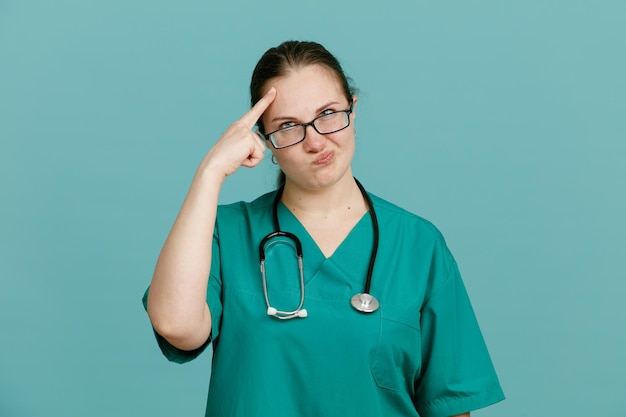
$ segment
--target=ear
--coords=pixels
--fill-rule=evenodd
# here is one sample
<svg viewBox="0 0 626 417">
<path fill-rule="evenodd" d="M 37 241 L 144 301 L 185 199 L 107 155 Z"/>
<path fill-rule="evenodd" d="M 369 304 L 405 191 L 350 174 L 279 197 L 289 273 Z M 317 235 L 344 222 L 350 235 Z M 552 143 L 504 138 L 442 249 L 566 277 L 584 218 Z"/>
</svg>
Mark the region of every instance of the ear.
<svg viewBox="0 0 626 417">
<path fill-rule="evenodd" d="M 353 102 L 352 109 L 352 117 L 355 118 L 356 116 L 356 110 L 358 99 L 359 98 L 355 95 L 353 95 L 352 98 Z"/>
</svg>

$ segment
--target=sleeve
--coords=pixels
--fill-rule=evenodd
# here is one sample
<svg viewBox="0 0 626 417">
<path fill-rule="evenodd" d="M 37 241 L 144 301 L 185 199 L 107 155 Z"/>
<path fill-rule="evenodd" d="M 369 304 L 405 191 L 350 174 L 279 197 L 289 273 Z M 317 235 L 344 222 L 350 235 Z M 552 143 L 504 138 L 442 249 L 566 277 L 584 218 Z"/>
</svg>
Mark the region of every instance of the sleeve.
<svg viewBox="0 0 626 417">
<path fill-rule="evenodd" d="M 433 291 L 423 306 L 421 320 L 423 357 L 422 362 L 422 372 L 416 384 L 415 406 L 421 417 L 447 417 L 479 409 L 505 399 L 500 385 L 456 263 L 452 260 L 449 265 L 447 277 L 440 286 Z"/>
<path fill-rule="evenodd" d="M 214 234 L 212 248 L 212 262 L 206 298 L 211 313 L 212 325 L 211 334 L 205 343 L 198 348 L 190 351 L 181 350 L 172 345 L 163 337 L 153 330 L 159 347 L 166 358 L 170 361 L 181 364 L 193 360 L 201 354 L 211 342 L 216 340 L 219 334 L 219 329 L 221 324 L 222 310 L 221 294 L 222 290 L 220 253 L 217 226 Z M 149 288 L 145 292 L 142 301 L 145 310 L 147 311 L 147 300 Z"/>
</svg>

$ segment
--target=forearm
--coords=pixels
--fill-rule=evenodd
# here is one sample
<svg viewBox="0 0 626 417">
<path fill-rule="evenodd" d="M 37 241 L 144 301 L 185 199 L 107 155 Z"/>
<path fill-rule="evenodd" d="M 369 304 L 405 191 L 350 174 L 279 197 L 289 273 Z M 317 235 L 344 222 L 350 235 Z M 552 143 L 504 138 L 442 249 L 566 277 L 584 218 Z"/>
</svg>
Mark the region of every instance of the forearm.
<svg viewBox="0 0 626 417">
<path fill-rule="evenodd" d="M 148 297 L 148 313 L 155 330 L 175 346 L 181 349 L 190 350 L 199 347 L 209 337 L 211 326 L 211 316 L 206 301 L 206 296 L 211 263 L 213 234 L 219 194 L 224 177 L 213 173 L 201 167 L 196 174 L 181 209 L 161 251 L 152 280 Z"/>
<path fill-rule="evenodd" d="M 272 87 L 250 110 L 228 128 L 206 155 L 199 167 L 180 211 L 159 257 L 148 296 L 148 313 L 155 330 L 172 344 L 180 349 L 191 350 L 201 346 L 209 337 L 211 330 L 211 316 L 206 297 L 212 257 L 212 243 L 220 189 L 226 177 L 242 166 L 254 167 L 263 159 L 265 147 L 263 140 L 251 129 L 276 96 L 276 90 Z"/>
</svg>

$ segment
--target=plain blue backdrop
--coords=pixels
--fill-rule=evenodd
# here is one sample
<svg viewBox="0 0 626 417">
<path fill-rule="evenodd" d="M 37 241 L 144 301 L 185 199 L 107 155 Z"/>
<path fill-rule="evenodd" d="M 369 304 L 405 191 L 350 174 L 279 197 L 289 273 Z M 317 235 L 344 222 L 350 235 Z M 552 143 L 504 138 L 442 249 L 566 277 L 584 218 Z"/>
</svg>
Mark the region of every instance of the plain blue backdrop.
<svg viewBox="0 0 626 417">
<path fill-rule="evenodd" d="M 0 397 L 0 416 L 203 416 L 210 369 L 210 353 L 185 366 L 170 364 L 160 355 L 140 302 L 163 242 L 176 215 L 198 163 L 226 127 L 249 108 L 248 83 L 253 66 L 266 49 L 288 39 L 318 40 L 336 54 L 360 90 L 354 172 L 369 190 L 433 221 L 443 232 L 458 261 L 508 400 L 474 415 L 486 417 L 626 415 L 626 315 L 625 311 L 626 207 L 626 7 L 624 1 L 397 1 L 241 2 L 117 0 L 0 1 Z M 248 200 L 272 188 L 276 169 L 267 159 L 259 168 L 239 171 L 226 181 L 221 201 Z"/>
</svg>

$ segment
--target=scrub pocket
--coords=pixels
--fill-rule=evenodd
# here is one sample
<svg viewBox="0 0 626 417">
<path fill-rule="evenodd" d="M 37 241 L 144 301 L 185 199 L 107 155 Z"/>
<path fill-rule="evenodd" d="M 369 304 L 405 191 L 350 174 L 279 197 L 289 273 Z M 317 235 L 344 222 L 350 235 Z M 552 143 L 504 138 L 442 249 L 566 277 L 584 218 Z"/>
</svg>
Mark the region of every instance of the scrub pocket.
<svg viewBox="0 0 626 417">
<path fill-rule="evenodd" d="M 419 326 L 420 320 L 420 310 L 387 305 L 381 306 L 380 332 L 378 344 L 371 365 L 371 371 L 377 385 L 381 388 L 395 391 L 406 390 L 413 391 L 413 381 L 420 371 L 421 365 L 421 334 Z"/>
</svg>

